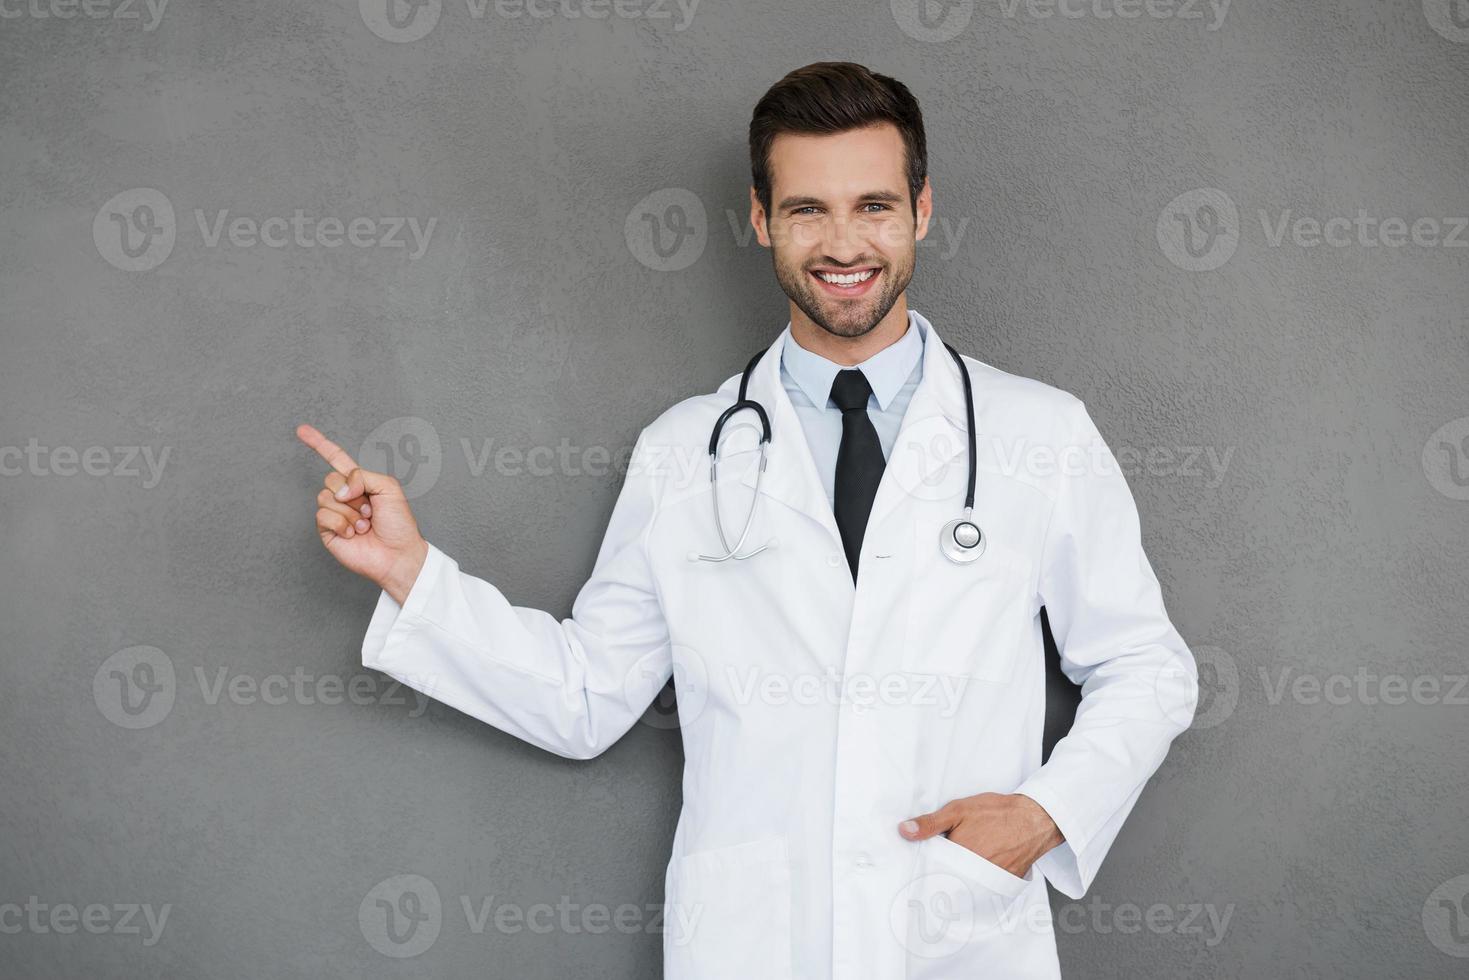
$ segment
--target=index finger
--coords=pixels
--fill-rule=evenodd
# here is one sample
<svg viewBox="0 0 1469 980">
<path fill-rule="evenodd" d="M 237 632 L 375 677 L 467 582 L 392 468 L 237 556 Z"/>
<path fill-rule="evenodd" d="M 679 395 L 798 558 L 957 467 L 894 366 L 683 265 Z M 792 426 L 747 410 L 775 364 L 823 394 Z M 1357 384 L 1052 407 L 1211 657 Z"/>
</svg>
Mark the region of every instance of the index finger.
<svg viewBox="0 0 1469 980">
<path fill-rule="evenodd" d="M 356 461 L 344 450 L 325 436 L 311 425 L 303 423 L 297 427 L 296 434 L 300 440 L 314 450 L 339 473 L 346 476 L 359 467 Z"/>
</svg>

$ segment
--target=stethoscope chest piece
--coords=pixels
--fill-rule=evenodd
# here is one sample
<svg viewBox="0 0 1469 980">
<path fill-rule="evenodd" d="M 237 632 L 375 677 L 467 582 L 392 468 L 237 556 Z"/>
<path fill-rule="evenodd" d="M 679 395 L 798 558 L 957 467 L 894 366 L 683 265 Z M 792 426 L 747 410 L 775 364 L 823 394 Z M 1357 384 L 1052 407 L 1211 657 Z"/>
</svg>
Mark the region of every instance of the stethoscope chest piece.
<svg viewBox="0 0 1469 980">
<path fill-rule="evenodd" d="M 940 547 L 945 557 L 957 564 L 969 564 L 978 559 L 985 551 L 987 540 L 976 523 L 964 516 L 953 520 L 944 525 L 940 533 Z"/>
</svg>

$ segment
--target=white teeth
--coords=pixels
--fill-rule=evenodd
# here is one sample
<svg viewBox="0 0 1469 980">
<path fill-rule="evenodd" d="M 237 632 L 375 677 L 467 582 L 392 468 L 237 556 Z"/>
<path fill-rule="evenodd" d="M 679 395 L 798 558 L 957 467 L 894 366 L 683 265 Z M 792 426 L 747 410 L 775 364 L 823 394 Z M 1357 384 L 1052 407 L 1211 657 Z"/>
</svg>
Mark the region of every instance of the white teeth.
<svg viewBox="0 0 1469 980">
<path fill-rule="evenodd" d="M 845 275 L 832 274 L 819 272 L 817 274 L 823 281 L 836 285 L 854 285 L 866 281 L 876 274 L 877 270 L 868 270 L 861 273 Z"/>
</svg>

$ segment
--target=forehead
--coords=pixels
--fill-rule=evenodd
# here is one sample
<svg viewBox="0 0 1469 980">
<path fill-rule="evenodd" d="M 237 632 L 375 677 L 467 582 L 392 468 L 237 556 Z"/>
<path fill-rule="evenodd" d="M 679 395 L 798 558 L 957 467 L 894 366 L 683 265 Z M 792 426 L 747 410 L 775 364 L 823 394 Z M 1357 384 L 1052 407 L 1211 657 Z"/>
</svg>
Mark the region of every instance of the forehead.
<svg viewBox="0 0 1469 980">
<path fill-rule="evenodd" d="M 897 127 L 888 121 L 873 126 L 830 135 L 781 134 L 773 141 L 770 154 L 770 171 L 773 200 L 792 195 L 837 198 L 882 190 L 904 193 L 906 186 L 905 144 Z"/>
</svg>

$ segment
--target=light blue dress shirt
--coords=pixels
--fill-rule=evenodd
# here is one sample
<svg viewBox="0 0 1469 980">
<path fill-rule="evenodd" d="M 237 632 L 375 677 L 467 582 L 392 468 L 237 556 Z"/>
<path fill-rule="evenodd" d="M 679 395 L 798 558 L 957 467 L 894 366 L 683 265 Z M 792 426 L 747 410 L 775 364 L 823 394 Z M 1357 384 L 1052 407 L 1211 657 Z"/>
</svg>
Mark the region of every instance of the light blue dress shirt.
<svg viewBox="0 0 1469 980">
<path fill-rule="evenodd" d="M 842 434 L 842 413 L 830 400 L 830 390 L 838 372 L 846 368 L 802 347 L 787 333 L 781 356 L 781 380 L 798 417 L 829 503 L 834 505 L 834 472 Z M 915 321 L 910 311 L 908 328 L 898 340 L 854 367 L 862 370 L 872 389 L 867 411 L 877 433 L 885 459 L 889 458 L 908 404 L 921 379 L 925 338 L 922 326 Z"/>
</svg>

